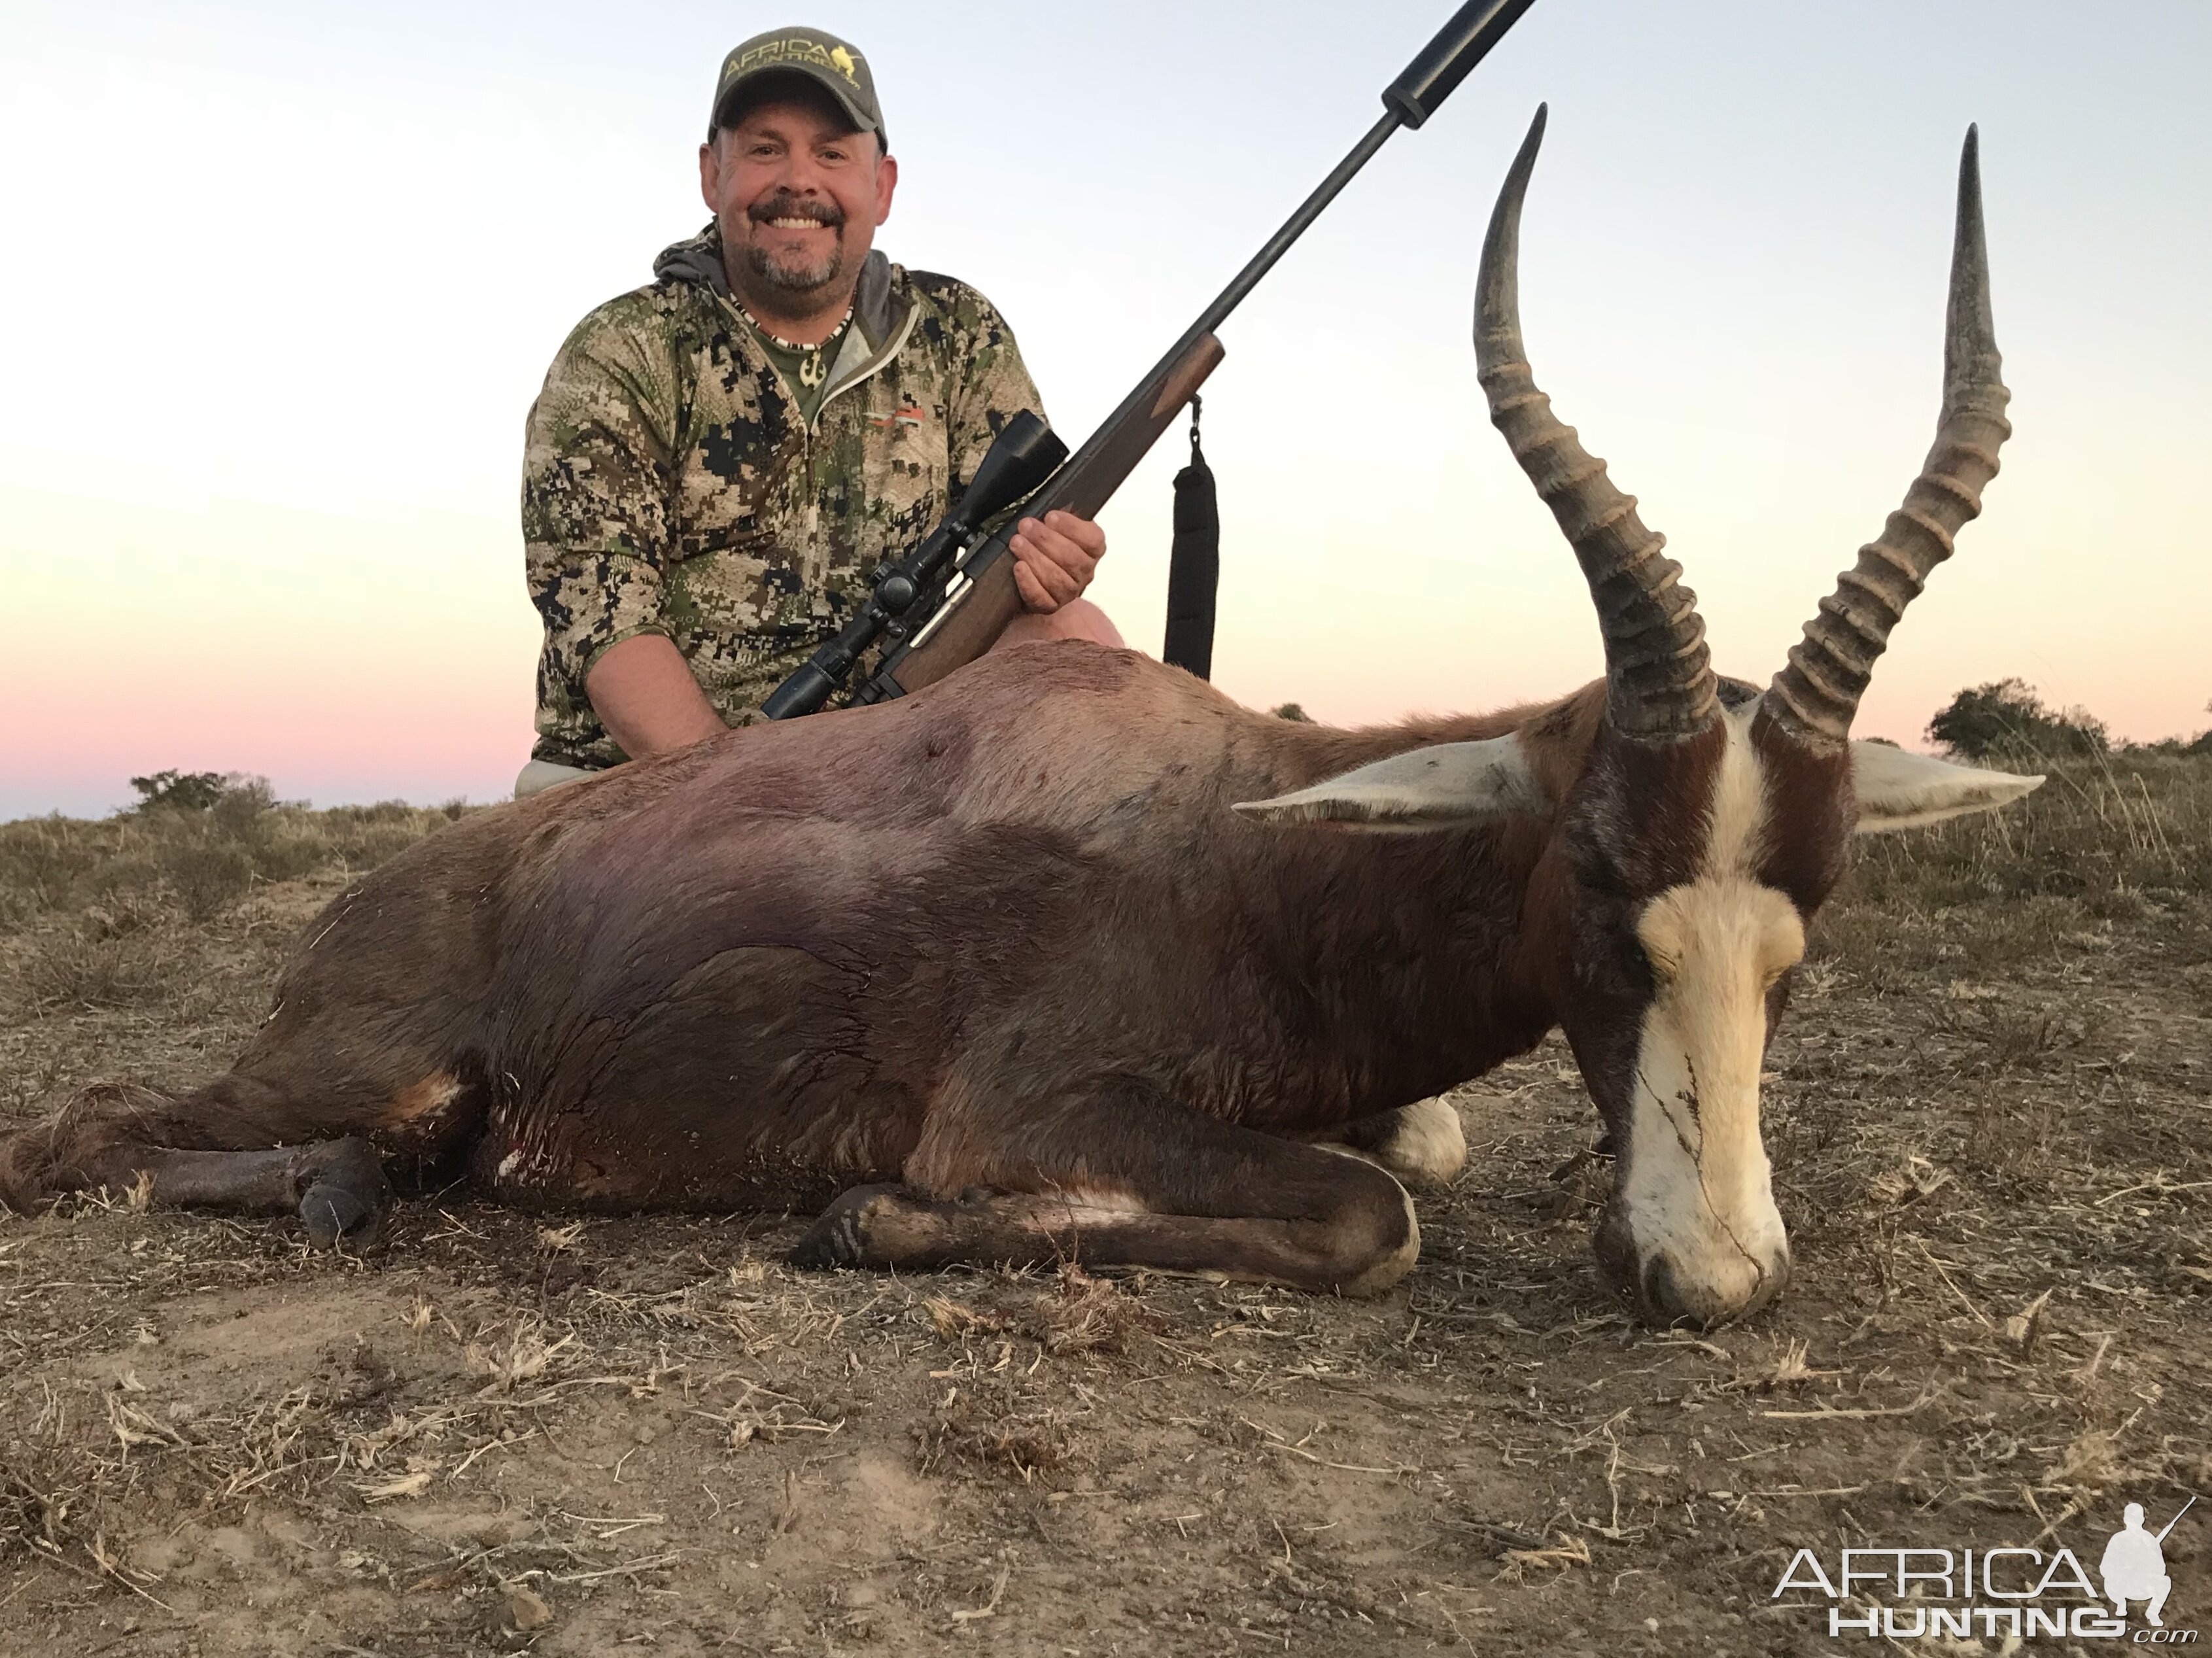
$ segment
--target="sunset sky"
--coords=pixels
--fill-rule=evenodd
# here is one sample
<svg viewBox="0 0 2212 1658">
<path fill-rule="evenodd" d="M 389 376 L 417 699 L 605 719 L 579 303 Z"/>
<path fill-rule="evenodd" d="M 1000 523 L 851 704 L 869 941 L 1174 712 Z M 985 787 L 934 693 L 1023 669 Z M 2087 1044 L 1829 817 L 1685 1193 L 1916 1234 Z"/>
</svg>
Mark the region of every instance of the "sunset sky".
<svg viewBox="0 0 2212 1658">
<path fill-rule="evenodd" d="M 2211 445 L 2212 5 L 1962 0 L 1815 6 L 1759 0 L 1543 0 L 1426 129 L 1400 135 L 1223 331 L 1229 355 L 1205 398 L 1225 529 L 1216 681 L 1235 697 L 1354 722 L 1558 694 L 1599 671 L 1598 634 L 1570 553 L 1486 419 L 1468 339 L 1473 274 L 1489 203 L 1535 104 L 1553 111 L 1524 228 L 1523 307 L 1537 378 L 1687 567 L 1723 670 L 1763 682 L 1841 568 L 1901 497 L 1934 432 L 1954 169 L 1966 124 L 1981 124 L 1996 319 L 2017 429 L 1985 512 L 1898 633 L 1858 728 L 1911 741 L 1955 689 L 2013 674 L 2142 738 L 2212 725 L 2212 556 L 2203 479 Z M 528 750 L 538 622 L 524 592 L 515 504 L 523 417 L 563 334 L 591 307 L 646 280 L 653 252 L 703 222 L 693 158 L 720 52 L 795 14 L 699 4 L 292 3 L 11 1 L 0 57 L 0 568 L 9 626 L 0 662 L 0 818 L 126 804 L 130 775 L 164 767 L 265 774 L 288 799 L 501 799 Z M 1450 10 L 1449 0 L 913 6 L 826 0 L 810 13 L 871 57 L 903 179 L 879 244 L 896 260 L 970 280 L 1009 315 L 1058 428 L 1079 440 L 1379 112 L 1378 92 Z M 1112 550 L 1095 592 L 1137 645 L 1158 647 L 1176 440 L 1163 444 L 1105 514 Z"/>
</svg>

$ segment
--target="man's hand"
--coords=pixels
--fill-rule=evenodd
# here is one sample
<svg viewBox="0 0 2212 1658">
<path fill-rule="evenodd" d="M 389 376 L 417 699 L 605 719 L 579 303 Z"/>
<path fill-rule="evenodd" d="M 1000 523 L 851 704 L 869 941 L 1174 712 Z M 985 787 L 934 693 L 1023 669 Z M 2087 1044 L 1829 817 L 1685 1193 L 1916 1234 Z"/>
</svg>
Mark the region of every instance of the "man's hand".
<svg viewBox="0 0 2212 1658">
<path fill-rule="evenodd" d="M 1058 510 L 1048 513 L 1042 519 L 1021 519 L 1007 544 L 1015 561 L 1014 574 L 1017 587 L 1028 611 L 1048 615 L 1080 597 L 1090 584 L 1107 546 L 1103 531 L 1097 524 Z"/>
</svg>

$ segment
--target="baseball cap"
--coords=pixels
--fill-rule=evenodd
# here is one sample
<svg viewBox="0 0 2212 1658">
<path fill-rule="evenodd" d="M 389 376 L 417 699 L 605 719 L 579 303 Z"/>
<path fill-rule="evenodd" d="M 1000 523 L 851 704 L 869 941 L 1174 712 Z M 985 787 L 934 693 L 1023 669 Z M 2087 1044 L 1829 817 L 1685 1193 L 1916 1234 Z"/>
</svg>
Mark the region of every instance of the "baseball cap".
<svg viewBox="0 0 2212 1658">
<path fill-rule="evenodd" d="M 884 150 L 884 125 L 871 71 L 864 56 L 848 43 L 818 29 L 792 26 L 769 31 L 747 39 L 727 53 L 722 64 L 710 115 L 710 126 L 723 126 L 744 91 L 769 76 L 794 74 L 805 76 L 823 88 L 854 122 L 856 131 L 874 131 Z"/>
</svg>

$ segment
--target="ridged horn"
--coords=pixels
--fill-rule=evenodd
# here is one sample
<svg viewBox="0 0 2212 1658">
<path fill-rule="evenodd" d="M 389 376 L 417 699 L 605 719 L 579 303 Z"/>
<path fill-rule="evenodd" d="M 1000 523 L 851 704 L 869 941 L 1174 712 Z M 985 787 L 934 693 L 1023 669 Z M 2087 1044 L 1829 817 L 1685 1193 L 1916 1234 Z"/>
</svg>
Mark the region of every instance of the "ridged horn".
<svg viewBox="0 0 2212 1658">
<path fill-rule="evenodd" d="M 2011 431 L 1991 316 L 1976 129 L 1968 127 L 1960 167 L 1954 258 L 1948 308 L 1943 401 L 1937 437 L 1901 508 L 1889 516 L 1880 538 L 1861 549 L 1855 568 L 1843 573 L 1762 699 L 1765 711 L 1782 728 L 1817 748 L 1844 743 L 1877 659 L 1886 649 L 1890 634 L 1936 566 L 1952 555 L 1956 533 L 1981 510 L 1981 492 L 1999 470 L 1998 450 Z"/>
<path fill-rule="evenodd" d="M 1617 731 L 1646 739 L 1678 740 L 1706 728 L 1717 714 L 1717 686 L 1692 592 L 1680 584 L 1680 566 L 1663 555 L 1664 538 L 1639 522 L 1635 500 L 1612 486 L 1603 462 L 1590 456 L 1534 383 L 1522 339 L 1517 299 L 1517 246 L 1522 202 L 1545 129 L 1547 109 L 1540 106 L 1499 196 L 1486 235 L 1479 276 L 1474 336 L 1480 377 L 1495 424 L 1559 522 L 1576 553 L 1599 613 L 1607 663 L 1608 718 Z"/>
</svg>

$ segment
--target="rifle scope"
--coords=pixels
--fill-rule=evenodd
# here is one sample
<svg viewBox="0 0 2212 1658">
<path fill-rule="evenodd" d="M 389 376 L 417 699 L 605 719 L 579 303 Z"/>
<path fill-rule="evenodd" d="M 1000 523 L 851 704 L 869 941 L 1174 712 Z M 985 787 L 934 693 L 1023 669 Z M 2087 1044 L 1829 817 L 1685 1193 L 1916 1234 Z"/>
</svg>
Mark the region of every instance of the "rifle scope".
<svg viewBox="0 0 2212 1658">
<path fill-rule="evenodd" d="M 769 696 L 761 709 L 764 719 L 781 720 L 817 712 L 843 682 L 860 654 L 886 632 L 903 632 L 902 618 L 939 580 L 988 522 L 1036 490 L 1065 460 L 1068 449 L 1037 414 L 1024 410 L 1011 419 L 995 439 L 957 503 L 924 541 L 903 557 L 880 564 L 871 578 L 874 591 L 852 620 Z"/>
</svg>

